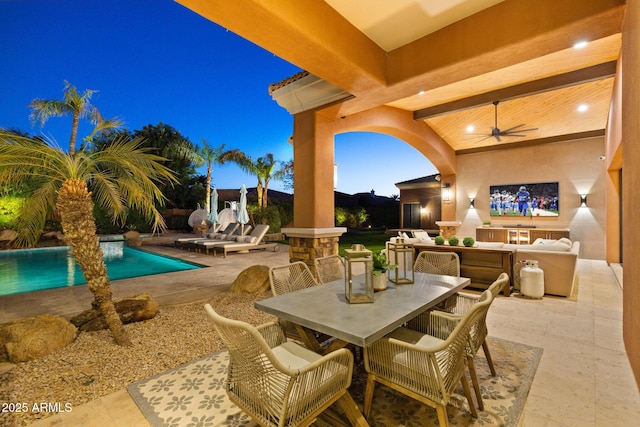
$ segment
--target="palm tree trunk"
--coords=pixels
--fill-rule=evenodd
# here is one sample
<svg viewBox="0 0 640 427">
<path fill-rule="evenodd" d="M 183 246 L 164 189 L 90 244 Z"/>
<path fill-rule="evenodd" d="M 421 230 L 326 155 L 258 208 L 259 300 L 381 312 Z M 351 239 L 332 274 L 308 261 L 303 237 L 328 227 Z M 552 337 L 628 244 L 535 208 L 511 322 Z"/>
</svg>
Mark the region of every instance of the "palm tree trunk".
<svg viewBox="0 0 640 427">
<path fill-rule="evenodd" d="M 66 180 L 58 192 L 57 207 L 60 216 L 65 238 L 70 242 L 74 256 L 81 269 L 91 291 L 94 295 L 94 305 L 101 313 L 117 344 L 124 346 L 130 346 L 131 342 L 125 330 L 113 303 L 106 266 L 103 260 L 96 229 L 95 220 L 93 216 L 93 202 L 85 182 L 81 180 Z"/>
<path fill-rule="evenodd" d="M 72 128 L 70 140 L 69 145 L 69 155 L 73 155 L 75 152 L 77 136 L 78 129 L 79 123 L 79 113 L 74 111 L 73 115 Z"/>
<path fill-rule="evenodd" d="M 263 188 L 262 183 L 260 179 L 258 179 L 257 188 L 256 187 L 257 197 L 257 203 L 258 207 L 262 207 L 263 201 Z"/>
<path fill-rule="evenodd" d="M 262 207 L 265 208 L 267 207 L 268 201 L 268 189 L 269 181 L 265 179 L 265 183 L 263 189 Z"/>
<path fill-rule="evenodd" d="M 212 169 L 210 163 L 207 168 L 206 185 L 206 198 L 205 203 L 206 209 L 208 213 L 211 213 L 210 199 L 211 197 L 211 171 Z"/>
</svg>

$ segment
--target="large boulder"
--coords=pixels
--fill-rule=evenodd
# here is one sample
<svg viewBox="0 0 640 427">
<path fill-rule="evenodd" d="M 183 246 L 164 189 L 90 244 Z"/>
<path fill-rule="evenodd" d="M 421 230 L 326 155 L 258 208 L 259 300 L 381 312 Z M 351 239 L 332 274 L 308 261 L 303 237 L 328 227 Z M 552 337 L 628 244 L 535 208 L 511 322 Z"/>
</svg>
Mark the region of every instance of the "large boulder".
<svg viewBox="0 0 640 427">
<path fill-rule="evenodd" d="M 113 302 L 121 320 L 125 324 L 152 319 L 156 316 L 159 310 L 159 306 L 150 294 L 146 293 L 142 293 L 137 295 Z M 80 331 L 94 331 L 106 329 L 107 325 L 103 317 L 96 307 L 94 307 L 81 313 L 70 320 Z"/>
<path fill-rule="evenodd" d="M 45 314 L 37 316 L 21 319 L 0 325 L 0 361 L 9 361 L 13 363 L 24 362 L 36 359 L 67 346 L 73 342 L 77 334 L 77 328 L 63 317 Z"/>
<path fill-rule="evenodd" d="M 142 246 L 142 239 L 140 234 L 136 231 L 127 231 L 127 232 L 123 234 L 123 236 L 126 242 L 129 247 L 138 247 Z"/>
<path fill-rule="evenodd" d="M 270 290 L 269 271 L 269 267 L 261 265 L 254 265 L 241 272 L 234 281 L 231 287 L 231 292 L 236 293 L 255 293 L 264 292 Z"/>
<path fill-rule="evenodd" d="M 7 229 L 0 231 L 0 248 L 7 248 L 11 247 L 12 243 L 16 239 L 18 235 L 16 231 L 8 229 Z"/>
</svg>

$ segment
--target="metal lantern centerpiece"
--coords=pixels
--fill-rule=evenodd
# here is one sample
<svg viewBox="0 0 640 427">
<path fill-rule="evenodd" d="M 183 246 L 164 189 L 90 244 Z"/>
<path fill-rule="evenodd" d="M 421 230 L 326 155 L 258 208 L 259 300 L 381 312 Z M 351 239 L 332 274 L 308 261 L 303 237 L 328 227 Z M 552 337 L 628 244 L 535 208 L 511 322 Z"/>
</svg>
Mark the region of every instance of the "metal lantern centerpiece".
<svg viewBox="0 0 640 427">
<path fill-rule="evenodd" d="M 403 238 L 397 238 L 395 242 L 388 242 L 388 249 L 389 261 L 397 267 L 391 271 L 390 281 L 397 285 L 402 284 L 414 284 L 414 274 L 413 267 L 415 254 L 413 245 L 405 242 Z"/>
<path fill-rule="evenodd" d="M 361 244 L 353 244 L 351 249 L 345 249 L 345 297 L 349 303 L 374 303 L 373 273 L 373 253 Z"/>
</svg>

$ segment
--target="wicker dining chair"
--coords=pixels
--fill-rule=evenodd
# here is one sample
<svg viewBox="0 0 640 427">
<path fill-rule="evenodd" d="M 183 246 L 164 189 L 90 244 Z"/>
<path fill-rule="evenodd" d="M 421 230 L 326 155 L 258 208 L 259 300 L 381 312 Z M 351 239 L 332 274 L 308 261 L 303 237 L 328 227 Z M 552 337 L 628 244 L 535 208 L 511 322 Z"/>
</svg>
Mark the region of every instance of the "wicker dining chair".
<svg viewBox="0 0 640 427">
<path fill-rule="evenodd" d="M 461 315 L 466 314 L 472 306 L 478 302 L 480 296 L 471 294 L 458 293 L 453 297 L 456 299 L 455 303 L 449 305 L 450 309 L 446 310 L 454 314 Z M 492 295 L 495 300 L 498 296 L 505 286 L 508 286 L 510 278 L 508 274 L 503 272 L 498 277 L 489 287 L 488 290 Z M 493 377 L 496 373 L 489 349 L 485 339 L 488 333 L 488 331 L 485 324 L 484 332 L 483 330 L 480 344 L 482 347 L 490 369 Z"/>
<path fill-rule="evenodd" d="M 344 272 L 345 266 L 343 258 L 336 254 L 314 259 L 314 263 L 319 281 L 323 284 L 338 280 L 344 280 Z"/>
<path fill-rule="evenodd" d="M 439 274 L 460 277 L 460 262 L 458 254 L 454 252 L 421 251 L 418 255 L 414 264 L 414 271 L 421 273 Z"/>
<path fill-rule="evenodd" d="M 347 394 L 347 389 L 351 384 L 353 364 L 353 356 L 347 349 L 341 349 L 324 356 L 319 355 L 295 343 L 286 340 L 283 330 L 278 323 L 272 322 L 256 327 L 244 322 L 225 318 L 219 314 L 207 303 L 205 307 L 230 355 L 225 387 L 229 399 L 239 407 L 261 426 L 275 427 L 288 426 L 307 426 L 327 408 Z"/>
<path fill-rule="evenodd" d="M 486 339 L 488 333 L 488 329 L 486 323 L 486 312 L 483 318 L 476 328 L 472 330 L 471 337 L 471 342 L 469 352 L 469 362 L 468 366 L 479 409 L 483 411 L 484 407 L 474 362 L 475 357 L 481 346 L 491 372 L 492 376 L 497 376 Z M 465 294 L 459 293 L 451 297 L 456 300 L 451 304 L 447 304 L 449 308 L 447 311 L 461 319 L 475 304 L 486 298 L 486 294 L 491 294 L 491 305 L 495 298 L 499 295 L 504 286 L 509 283 L 509 277 L 507 273 L 502 273 L 481 295 Z M 424 315 L 420 315 L 409 322 L 409 326 L 415 328 L 423 328 L 425 327 L 416 325 L 424 319 Z"/>
<path fill-rule="evenodd" d="M 303 261 L 299 261 L 289 264 L 270 268 L 269 275 L 271 289 L 274 296 L 282 295 L 294 291 L 318 285 L 307 265 Z"/>
<path fill-rule="evenodd" d="M 461 383 L 473 417 L 478 417 L 465 374 L 472 331 L 486 314 L 492 297 L 488 292 L 486 299 L 473 306 L 469 312 L 461 319 L 448 313 L 430 311 L 426 313 L 419 329 L 414 329 L 410 326 L 399 328 L 365 348 L 365 368 L 368 374 L 364 403 L 364 413 L 367 418 L 371 409 L 375 384 L 378 382 L 436 409 L 440 426 L 448 426 L 447 407 L 458 384 Z"/>
</svg>

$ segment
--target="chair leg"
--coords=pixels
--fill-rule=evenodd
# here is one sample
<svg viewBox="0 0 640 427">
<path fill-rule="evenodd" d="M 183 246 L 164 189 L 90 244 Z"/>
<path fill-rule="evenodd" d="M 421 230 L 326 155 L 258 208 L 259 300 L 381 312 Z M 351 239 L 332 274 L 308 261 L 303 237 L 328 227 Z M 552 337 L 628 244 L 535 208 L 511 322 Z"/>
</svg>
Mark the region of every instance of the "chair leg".
<svg viewBox="0 0 640 427">
<path fill-rule="evenodd" d="M 478 416 L 476 408 L 474 404 L 473 405 L 473 401 L 470 390 L 469 385 L 466 379 L 466 375 L 461 376 L 461 381 L 466 398 L 469 403 L 470 412 L 474 418 L 478 418 Z"/>
<path fill-rule="evenodd" d="M 364 414 L 365 418 L 369 418 L 371 408 L 375 385 L 375 379 L 373 375 L 369 374 L 367 378 L 367 382 L 365 391 L 364 402 Z"/>
<path fill-rule="evenodd" d="M 476 400 L 479 410 L 484 410 L 484 407 L 477 375 L 473 358 L 468 360 L 468 365 L 469 371 L 476 396 Z M 471 402 L 470 403 L 471 406 Z"/>
<path fill-rule="evenodd" d="M 492 375 L 494 377 L 496 376 L 496 372 L 493 363 L 486 339 L 485 339 L 482 344 L 483 351 Z"/>
<path fill-rule="evenodd" d="M 449 425 L 446 406 L 442 405 L 437 405 L 436 408 L 439 424 L 442 427 L 449 427 Z"/>
<path fill-rule="evenodd" d="M 364 418 L 357 405 L 349 393 L 345 392 L 336 402 L 342 409 L 353 427 L 368 427 L 369 425 L 365 418 Z"/>
</svg>

